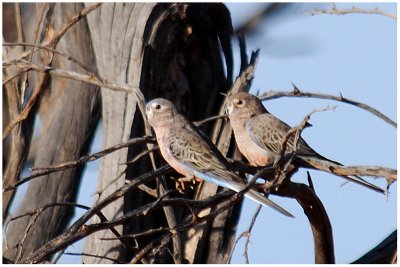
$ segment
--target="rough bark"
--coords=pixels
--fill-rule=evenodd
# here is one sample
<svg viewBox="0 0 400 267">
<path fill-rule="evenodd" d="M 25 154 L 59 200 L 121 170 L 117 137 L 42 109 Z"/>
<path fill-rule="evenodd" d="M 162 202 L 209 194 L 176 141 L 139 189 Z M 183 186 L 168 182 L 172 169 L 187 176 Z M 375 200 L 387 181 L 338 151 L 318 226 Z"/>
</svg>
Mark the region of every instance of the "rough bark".
<svg viewBox="0 0 400 267">
<path fill-rule="evenodd" d="M 19 176 L 26 162 L 30 146 L 35 115 L 32 113 L 27 119 L 15 127 L 8 138 L 3 141 L 3 188 L 16 183 Z M 21 92 L 16 79 L 3 86 L 3 130 L 7 127 L 11 121 L 15 119 L 21 111 Z M 18 30 L 17 24 L 22 24 L 22 20 L 19 20 L 15 8 L 20 3 L 3 4 L 3 28 L 8 30 L 4 31 L 3 37 L 5 41 L 11 42 L 24 41 L 19 39 L 21 35 L 24 36 L 22 29 Z M 6 219 L 16 190 L 14 190 L 3 193 L 3 223 Z M 7 61 L 18 57 L 23 51 L 22 47 L 3 47 L 3 60 Z M 3 69 L 3 80 L 7 79 L 17 74 L 17 69 L 13 68 Z M 29 6 L 20 11 L 25 15 L 29 10 Z M 26 25 L 32 24 L 32 20 L 26 19 L 24 15 Z M 28 27 L 23 31 L 28 31 L 33 27 Z M 21 34 L 16 33 L 21 32 Z"/>
<path fill-rule="evenodd" d="M 102 5 L 100 9 L 94 12 L 88 19 L 99 75 L 108 80 L 119 83 L 127 83 L 138 88 L 140 79 L 140 72 L 142 64 L 142 37 L 146 22 L 154 4 L 107 4 Z M 127 141 L 130 136 L 132 123 L 136 109 L 137 100 L 132 94 L 113 92 L 102 88 L 103 146 L 107 147 Z M 101 161 L 100 172 L 94 203 L 102 200 L 122 186 L 125 180 L 125 173 L 116 179 L 125 168 L 120 164 L 127 161 L 127 148 L 107 156 Z M 96 233 L 86 239 L 84 252 L 92 255 L 105 256 L 114 259 L 124 257 L 120 241 L 103 241 L 98 239 L 115 236 L 107 230 L 102 232 Z M 124 199 L 119 199 L 102 210 L 107 219 L 112 219 L 123 214 Z M 83 257 L 83 263 L 113 263 L 110 260 L 92 257 Z M 98 218 L 93 218 L 91 223 L 99 222 Z M 118 226 L 116 230 L 122 233 L 122 227 Z"/>
<path fill-rule="evenodd" d="M 93 86 L 74 81 L 52 78 L 49 82 L 46 91 L 46 95 L 42 97 L 40 108 L 41 129 L 38 141 L 38 149 L 35 159 L 34 166 L 48 166 L 56 163 L 75 159 L 87 153 L 99 115 L 99 97 L 98 92 Z M 6 235 L 7 246 L 3 248 L 5 257 L 15 262 L 19 262 L 64 230 L 73 214 L 73 209 L 69 207 L 55 207 L 46 210 L 39 215 L 25 217 L 12 222 L 7 230 Z M 83 167 L 79 167 L 61 172 L 51 174 L 35 180 L 30 183 L 27 192 L 21 205 L 18 210 L 18 215 L 55 202 L 74 202 Z M 94 61 L 92 50 L 90 44 L 90 38 L 85 21 L 80 21 L 67 32 L 59 44 L 58 49 L 62 50 L 79 59 L 87 65 L 91 65 Z M 83 8 L 83 4 L 56 4 L 50 25 L 52 30 L 57 32 L 66 20 Z M 54 66 L 76 70 L 80 69 L 72 63 L 63 59 L 54 59 Z M 92 67 L 91 71 L 95 72 L 96 68 Z M 47 58 L 48 54 L 42 57 Z"/>
<path fill-rule="evenodd" d="M 25 164 L 29 150 L 33 130 L 34 116 L 32 113 L 28 118 L 14 128 L 10 134 L 9 138 L 3 144 L 3 154 L 4 156 L 3 161 L 4 165 L 3 188 L 15 184 Z M 20 97 L 18 85 L 15 81 L 13 81 L 3 86 L 3 110 L 5 115 L 6 125 L 11 121 L 15 119 L 21 111 Z M 3 207 L 2 211 L 3 217 L 3 222 L 7 218 L 10 206 L 16 190 L 12 190 L 3 193 Z M 7 61 L 9 58 L 10 54 L 15 54 L 21 51 L 21 49 L 3 49 L 3 58 Z M 11 77 L 16 74 L 16 71 L 6 69 L 2 71 L 5 78 Z"/>
<path fill-rule="evenodd" d="M 232 67 L 232 60 L 230 44 L 231 24 L 229 13 L 222 4 L 151 4 L 105 4 L 88 19 L 91 32 L 100 76 L 108 80 L 132 85 L 140 88 L 147 100 L 157 97 L 163 97 L 171 100 L 192 120 L 202 119 L 218 112 L 218 108 L 223 98 L 219 93 L 228 90 Z M 102 92 L 104 129 L 104 145 L 109 146 L 126 141 L 130 137 L 142 136 L 146 131 L 142 115 L 136 109 L 136 100 L 134 96 L 123 93 L 108 92 L 105 88 Z M 139 146 L 115 153 L 105 158 L 101 164 L 101 173 L 97 191 L 103 193 L 94 200 L 99 201 L 120 187 L 124 180 L 147 172 L 153 168 L 148 157 L 128 167 L 127 172 L 104 191 L 105 187 L 125 169 L 118 164 L 128 161 L 132 157 L 148 147 Z M 85 253 L 105 256 L 124 261 L 128 260 L 155 238 L 154 236 L 136 238 L 134 242 L 138 242 L 139 246 L 138 251 L 128 251 L 120 246 L 120 241 L 101 241 L 99 237 L 113 237 L 109 230 L 89 236 L 85 244 Z M 185 217 L 185 213 L 178 208 L 167 208 L 139 222 L 135 221 L 124 226 L 124 234 L 142 232 L 147 229 L 162 226 L 172 227 L 178 221 Z M 103 210 L 107 218 L 111 219 L 119 214 L 129 212 L 154 199 L 140 190 L 136 190 L 118 202 L 114 203 Z M 142 262 L 181 262 L 181 247 L 186 237 L 180 235 L 179 240 L 175 237 L 172 245 L 168 246 L 174 257 L 165 251 L 155 256 L 145 256 Z M 174 182 L 168 178 L 163 182 L 153 183 L 148 186 L 170 189 L 174 186 Z M 109 263 L 112 261 L 91 257 L 84 257 L 84 263 Z M 220 49 L 224 52 L 228 73 L 228 79 L 224 74 L 223 59 Z M 194 256 L 183 254 L 183 262 L 193 262 Z M 210 130 L 210 126 L 204 126 L 204 131 Z M 185 196 L 193 198 L 193 193 L 189 193 Z"/>
</svg>

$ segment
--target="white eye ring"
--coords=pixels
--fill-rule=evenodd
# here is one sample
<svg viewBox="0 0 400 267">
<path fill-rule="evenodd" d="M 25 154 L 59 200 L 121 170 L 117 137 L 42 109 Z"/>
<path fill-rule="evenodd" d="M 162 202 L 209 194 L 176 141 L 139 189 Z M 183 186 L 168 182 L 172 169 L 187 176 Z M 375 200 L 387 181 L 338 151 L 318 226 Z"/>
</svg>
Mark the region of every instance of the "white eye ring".
<svg viewBox="0 0 400 267">
<path fill-rule="evenodd" d="M 161 109 L 161 105 L 157 104 L 153 107 L 157 110 Z"/>
</svg>

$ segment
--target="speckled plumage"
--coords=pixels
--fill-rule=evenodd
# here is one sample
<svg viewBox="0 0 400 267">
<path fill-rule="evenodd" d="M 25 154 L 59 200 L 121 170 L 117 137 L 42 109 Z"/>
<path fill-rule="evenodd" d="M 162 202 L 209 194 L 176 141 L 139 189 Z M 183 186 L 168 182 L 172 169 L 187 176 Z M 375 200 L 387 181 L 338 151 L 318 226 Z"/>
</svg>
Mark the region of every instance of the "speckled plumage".
<svg viewBox="0 0 400 267">
<path fill-rule="evenodd" d="M 146 107 L 146 113 L 150 124 L 153 128 L 156 134 L 157 141 L 162 155 L 169 165 L 186 177 L 191 178 L 197 177 L 202 179 L 230 189 L 238 192 L 246 187 L 247 183 L 234 173 L 228 170 L 228 163 L 218 150 L 207 137 L 198 130 L 194 125 L 187 121 L 185 117 L 178 113 L 174 106 L 170 101 L 163 99 L 156 99 L 149 102 Z M 261 194 L 254 190 L 249 190 L 245 196 L 261 204 L 270 206 L 281 213 L 287 216 L 292 216 L 291 214 Z"/>
<path fill-rule="evenodd" d="M 280 156 L 282 143 L 287 133 L 291 127 L 268 112 L 265 108 L 260 100 L 255 96 L 245 92 L 242 92 L 233 94 L 228 97 L 227 107 L 227 111 L 234 133 L 237 144 L 239 149 L 252 165 L 257 166 L 264 166 L 275 162 Z M 307 160 L 309 158 L 329 163 L 335 165 L 343 165 L 339 163 L 326 158 L 316 152 L 306 143 L 304 139 L 300 137 L 299 144 L 296 155 L 300 158 Z M 376 191 L 385 192 L 385 191 L 357 176 L 342 176 L 352 181 L 363 185 Z M 294 138 L 293 136 L 287 141 L 286 153 L 292 152 L 294 148 Z"/>
</svg>

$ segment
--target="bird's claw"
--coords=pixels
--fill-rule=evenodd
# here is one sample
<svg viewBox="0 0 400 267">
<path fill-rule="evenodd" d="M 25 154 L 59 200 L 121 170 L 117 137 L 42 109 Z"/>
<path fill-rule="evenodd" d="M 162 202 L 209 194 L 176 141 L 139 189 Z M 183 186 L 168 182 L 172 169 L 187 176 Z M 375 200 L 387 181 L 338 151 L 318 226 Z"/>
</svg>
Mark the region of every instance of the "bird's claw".
<svg viewBox="0 0 400 267">
<path fill-rule="evenodd" d="M 183 178 L 178 178 L 176 181 L 175 186 L 179 193 L 184 194 L 188 189 L 189 187 L 192 191 L 194 189 L 196 184 L 197 184 L 202 181 L 193 177 L 195 178 L 181 177 Z"/>
</svg>

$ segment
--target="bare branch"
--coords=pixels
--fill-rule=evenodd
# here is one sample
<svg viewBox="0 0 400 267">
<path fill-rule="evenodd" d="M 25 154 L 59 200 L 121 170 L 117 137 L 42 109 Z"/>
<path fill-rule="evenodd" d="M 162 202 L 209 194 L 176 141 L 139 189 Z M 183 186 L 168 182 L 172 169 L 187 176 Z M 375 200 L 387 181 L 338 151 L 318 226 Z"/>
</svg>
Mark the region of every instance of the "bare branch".
<svg viewBox="0 0 400 267">
<path fill-rule="evenodd" d="M 5 225 L 5 229 L 6 229 L 9 223 L 13 221 L 24 217 L 29 216 L 35 215 L 35 219 L 36 218 L 43 212 L 47 209 L 52 207 L 61 206 L 69 206 L 77 208 L 85 209 L 86 210 L 90 210 L 90 207 L 83 205 L 74 203 L 66 202 L 54 202 L 56 203 L 51 203 L 42 207 L 26 213 L 10 218 Z M 110 228 L 111 232 L 117 237 L 126 248 L 128 248 L 132 249 L 130 245 L 124 240 L 115 228 L 111 227 Z M 101 211 L 99 211 L 96 213 L 100 219 L 103 223 L 108 221 L 107 219 Z"/>
<path fill-rule="evenodd" d="M 334 248 L 332 229 L 329 218 L 321 201 L 312 189 L 304 184 L 292 182 L 288 180 L 282 184 L 275 193 L 278 195 L 291 198 L 295 198 L 302 207 L 310 223 L 314 240 L 315 263 L 320 264 L 330 264 L 335 263 Z"/>
<path fill-rule="evenodd" d="M 177 199 L 166 199 L 162 201 L 158 200 L 143 206 L 119 218 L 112 221 L 89 225 L 84 225 L 91 217 L 99 212 L 103 208 L 112 202 L 116 200 L 143 183 L 148 182 L 160 175 L 165 175 L 167 171 L 172 169 L 168 166 L 164 166 L 154 171 L 145 174 L 135 179 L 100 202 L 89 210 L 68 229 L 61 235 L 50 241 L 23 262 L 28 263 L 37 263 L 49 255 L 58 251 L 94 232 L 124 223 L 125 221 L 134 217 L 140 217 L 148 214 L 151 210 L 165 206 L 180 203 L 184 205 L 188 202 L 194 203 L 193 207 L 208 208 L 224 201 L 229 202 L 213 212 L 201 217 L 191 218 L 185 225 L 175 227 L 175 231 L 182 231 L 219 214 L 229 208 L 242 198 L 245 193 L 252 187 L 257 179 L 261 174 L 261 172 L 255 175 L 245 188 L 241 191 L 236 193 L 230 192 L 224 192 L 208 199 L 201 201 L 196 201 L 185 199 L 181 200 Z"/>
<path fill-rule="evenodd" d="M 302 130 L 309 125 L 308 121 L 313 113 L 325 111 L 329 110 L 333 110 L 337 107 L 329 107 L 319 109 L 315 109 L 305 116 L 302 122 L 297 126 L 290 129 L 286 134 L 282 141 L 281 146 L 280 156 L 276 162 L 274 162 L 274 166 L 278 167 L 276 172 L 275 179 L 272 186 L 273 186 L 275 190 L 281 185 L 283 181 L 286 177 L 289 172 L 293 171 L 293 167 L 292 162 L 296 155 Z M 285 157 L 286 152 L 288 143 L 293 137 L 293 150 L 290 154 L 289 158 Z M 264 186 L 264 189 L 266 189 L 270 186 L 267 182 Z"/>
<path fill-rule="evenodd" d="M 330 94 L 314 93 L 301 91 L 293 84 L 294 88 L 293 91 L 288 92 L 278 91 L 270 91 L 263 94 L 258 97 L 263 101 L 270 99 L 274 99 L 282 97 L 305 97 L 312 98 L 327 99 L 334 100 L 352 105 L 356 106 L 369 112 L 396 128 L 397 128 L 397 123 L 392 120 L 377 110 L 364 103 L 361 103 L 351 99 L 345 98 L 342 95 L 338 96 L 328 95 Z"/>
<path fill-rule="evenodd" d="M 307 163 L 313 167 L 319 170 L 326 171 L 326 172 L 341 176 L 353 176 L 351 175 L 361 176 L 384 177 L 387 181 L 387 188 L 389 188 L 391 184 L 397 180 L 397 170 L 395 169 L 388 168 L 377 166 L 341 166 L 337 165 L 333 166 L 332 164 L 323 164 L 323 162 L 315 160 L 315 161 L 311 159 L 307 159 Z"/>
<path fill-rule="evenodd" d="M 52 39 L 49 43 L 49 47 L 55 48 L 60 40 L 68 30 L 80 20 L 90 13 L 95 10 L 103 4 L 101 3 L 98 3 L 91 5 L 82 9 L 79 13 L 74 16 L 67 21 L 60 30 Z"/>
<path fill-rule="evenodd" d="M 91 208 L 89 207 L 84 205 L 68 202 L 55 202 L 57 203 L 53 203 L 43 206 L 45 207 L 38 208 L 32 211 L 13 217 L 9 219 L 5 225 L 5 228 L 7 228 L 8 224 L 13 221 L 24 217 L 29 216 L 35 215 L 44 211 L 45 209 L 58 206 L 68 206 L 75 207 L 83 209 L 88 210 Z"/>
<path fill-rule="evenodd" d="M 33 91 L 32 95 L 29 99 L 23 110 L 15 120 L 11 122 L 3 132 L 3 142 L 14 127 L 23 120 L 25 120 L 35 104 L 40 97 L 44 88 L 44 83 L 46 79 L 46 72 L 41 71 L 43 74 L 39 76 L 39 80 L 36 86 Z M 70 28 L 92 11 L 98 8 L 102 4 L 95 4 L 88 7 L 84 8 L 75 16 L 65 23 L 61 30 L 56 34 L 52 38 L 49 43 L 50 48 L 55 48 L 59 41 L 69 28 Z M 46 58 L 46 65 L 50 65 L 54 57 L 50 56 Z M 32 70 L 32 67 L 25 67 L 26 71 Z M 28 65 L 32 63 L 26 61 Z"/>
<path fill-rule="evenodd" d="M 389 13 L 387 13 L 381 10 L 377 7 L 373 9 L 366 9 L 358 8 L 354 6 L 352 8 L 346 9 L 337 9 L 335 4 L 333 4 L 331 9 L 327 10 L 321 9 L 315 9 L 304 13 L 314 16 L 315 15 L 322 14 L 339 15 L 354 14 L 358 13 L 359 14 L 373 14 L 386 16 L 386 17 L 397 20 L 397 15 Z"/>
<path fill-rule="evenodd" d="M 23 46 L 47 50 L 48 51 L 66 58 L 66 59 L 71 61 L 75 63 L 89 74 L 93 73 L 88 69 L 90 68 L 78 60 L 67 54 L 52 48 L 46 46 L 20 42 L 18 43 L 7 43 L 5 42 L 1 45 L 6 46 Z M 22 56 L 24 57 L 30 55 L 36 51 L 37 50 L 31 50 L 26 54 Z M 11 65 L 11 62 L 3 62 L 3 67 L 5 67 Z M 7 82 L 3 82 L 3 86 L 5 83 Z"/>
<path fill-rule="evenodd" d="M 55 68 L 49 66 L 37 65 L 26 61 L 22 59 L 18 60 L 15 60 L 7 63 L 7 65 L 11 64 L 15 65 L 21 69 L 27 71 L 36 71 L 42 73 L 48 73 L 52 75 L 68 79 L 70 79 L 87 83 L 112 90 L 114 91 L 135 94 L 141 94 L 140 88 L 135 87 L 124 84 L 116 84 L 108 82 L 101 78 L 94 76 L 91 74 L 81 74 L 76 72 Z"/>
<path fill-rule="evenodd" d="M 136 178 L 101 201 L 95 206 L 90 209 L 65 231 L 60 236 L 56 237 L 39 249 L 25 260 L 25 262 L 39 262 L 47 256 L 58 251 L 63 248 L 81 239 L 89 234 L 88 226 L 84 224 L 102 209 L 114 201 L 122 197 L 127 193 L 136 188 L 141 184 L 148 182 L 154 179 L 159 175 L 165 174 L 172 169 L 168 166 L 163 166 L 155 171 L 148 173 Z"/>
<path fill-rule="evenodd" d="M 252 220 L 247 230 L 243 232 L 242 232 L 235 242 L 235 244 L 234 246 L 235 248 L 238 242 L 241 238 L 246 238 L 246 240 L 244 254 L 246 264 L 249 264 L 248 251 L 248 246 L 250 242 L 250 240 L 251 232 L 254 226 L 256 219 L 261 211 L 262 205 L 259 205 L 255 213 L 252 218 Z M 227 262 L 230 262 L 230 258 L 229 261 Z"/>
<path fill-rule="evenodd" d="M 77 160 L 61 163 L 57 165 L 48 167 L 37 167 L 32 169 L 33 174 L 22 178 L 15 184 L 3 189 L 3 192 L 9 191 L 14 189 L 22 184 L 27 182 L 35 178 L 43 176 L 51 173 L 65 170 L 87 162 L 93 161 L 115 151 L 129 146 L 135 144 L 146 142 L 152 142 L 154 137 L 148 136 L 143 136 L 145 137 L 131 139 L 125 143 L 116 145 L 114 146 L 93 154 L 84 156 Z"/>
<path fill-rule="evenodd" d="M 193 122 L 193 123 L 195 126 L 199 126 L 208 122 L 217 120 L 227 118 L 227 115 L 215 115 L 217 116 L 213 116 L 200 121 Z"/>
</svg>

